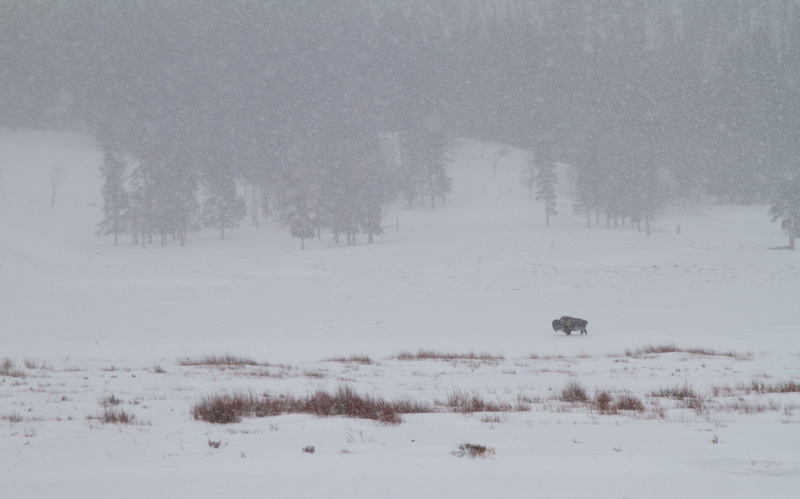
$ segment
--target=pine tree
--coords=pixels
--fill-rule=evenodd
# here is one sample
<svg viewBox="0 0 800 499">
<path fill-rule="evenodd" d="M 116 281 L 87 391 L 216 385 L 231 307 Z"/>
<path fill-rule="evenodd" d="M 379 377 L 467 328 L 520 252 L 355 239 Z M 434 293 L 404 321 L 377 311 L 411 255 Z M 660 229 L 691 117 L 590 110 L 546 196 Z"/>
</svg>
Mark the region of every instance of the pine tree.
<svg viewBox="0 0 800 499">
<path fill-rule="evenodd" d="M 536 185 L 536 164 L 534 156 L 530 154 L 527 162 L 523 166 L 523 176 L 521 180 L 523 186 L 528 189 L 529 195 L 529 200 L 533 199 L 533 190 Z"/>
<path fill-rule="evenodd" d="M 202 205 L 202 222 L 204 227 L 217 228 L 220 232 L 220 238 L 225 240 L 225 230 L 237 227 L 246 214 L 246 202 L 243 196 L 238 193 L 235 180 L 231 172 L 222 163 L 207 164 L 203 176 L 206 197 Z"/>
<path fill-rule="evenodd" d="M 781 227 L 789 235 L 789 249 L 794 250 L 796 237 L 800 236 L 800 173 L 796 173 L 791 179 L 781 184 L 776 193 L 775 199 L 770 208 L 770 212 L 773 222 L 781 218 Z"/>
<path fill-rule="evenodd" d="M 552 215 L 558 215 L 556 208 L 556 202 L 557 198 L 555 188 L 557 181 L 557 174 L 555 164 L 548 159 L 544 159 L 539 164 L 539 169 L 536 178 L 536 183 L 538 188 L 535 200 L 543 200 L 545 205 L 546 225 L 549 226 L 549 217 Z"/>
<path fill-rule="evenodd" d="M 118 243 L 118 236 L 129 229 L 128 211 L 130 204 L 125 186 L 128 164 L 121 156 L 111 151 L 109 147 L 104 146 L 104 159 L 100 169 L 104 181 L 102 189 L 104 218 L 98 224 L 97 235 L 108 235 L 113 234 L 115 247 Z"/>
</svg>

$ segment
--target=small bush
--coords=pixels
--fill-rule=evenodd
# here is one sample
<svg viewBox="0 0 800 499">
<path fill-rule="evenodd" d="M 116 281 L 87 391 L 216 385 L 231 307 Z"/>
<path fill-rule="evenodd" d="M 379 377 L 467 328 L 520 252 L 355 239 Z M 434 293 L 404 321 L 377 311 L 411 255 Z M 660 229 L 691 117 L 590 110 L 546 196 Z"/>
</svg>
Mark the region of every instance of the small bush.
<svg viewBox="0 0 800 499">
<path fill-rule="evenodd" d="M 624 410 L 629 411 L 644 412 L 644 406 L 640 399 L 632 395 L 623 394 L 619 396 L 616 401 L 614 405 L 616 410 Z"/>
<path fill-rule="evenodd" d="M 153 372 L 157 374 L 166 374 L 166 371 L 159 365 L 155 365 L 153 368 Z"/>
<path fill-rule="evenodd" d="M 315 448 L 313 445 L 309 445 L 302 448 L 302 451 L 306 453 L 312 454 L 315 453 Z"/>
<path fill-rule="evenodd" d="M 600 391 L 596 393 L 593 403 L 594 408 L 602 414 L 616 414 L 620 411 L 629 411 L 644 412 L 644 405 L 640 399 L 632 395 L 626 394 L 618 395 L 615 399 L 608 391 Z"/>
<path fill-rule="evenodd" d="M 452 453 L 456 457 L 483 458 L 496 454 L 494 448 L 489 447 L 477 444 L 465 443 L 467 444 L 460 444 L 457 450 Z"/>
<path fill-rule="evenodd" d="M 208 442 L 209 447 L 216 449 L 219 449 L 221 445 L 222 442 L 218 440 L 217 441 L 213 441 L 209 439 Z"/>
<path fill-rule="evenodd" d="M 613 398 L 609 392 L 605 391 L 600 391 L 596 393 L 594 401 L 594 406 L 596 410 L 603 414 L 610 414 L 614 413 Z"/>
<path fill-rule="evenodd" d="M 558 398 L 561 402 L 580 403 L 588 402 L 589 398 L 586 390 L 577 379 L 572 379 L 563 387 Z"/>
</svg>

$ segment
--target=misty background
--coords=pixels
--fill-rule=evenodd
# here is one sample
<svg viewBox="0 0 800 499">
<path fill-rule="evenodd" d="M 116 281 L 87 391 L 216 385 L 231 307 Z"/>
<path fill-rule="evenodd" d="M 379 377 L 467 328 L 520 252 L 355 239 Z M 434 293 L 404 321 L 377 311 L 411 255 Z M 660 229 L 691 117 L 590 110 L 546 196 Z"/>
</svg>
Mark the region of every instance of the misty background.
<svg viewBox="0 0 800 499">
<path fill-rule="evenodd" d="M 185 242 L 186 233 L 204 226 L 218 228 L 222 237 L 249 213 L 255 225 L 276 217 L 300 239 L 318 236 L 323 228 L 354 242 L 357 234 L 378 235 L 384 228 L 382 207 L 396 198 L 433 207 L 445 202 L 452 187 L 446 168 L 452 138 L 465 137 L 511 145 L 531 151 L 531 165 L 544 172 L 555 162 L 571 163 L 576 168 L 575 197 L 589 224 L 653 218 L 664 203 L 708 195 L 720 203 L 775 203 L 790 178 L 800 186 L 800 3 L 796 1 L 598 1 L 594 2 L 493 0 L 437 1 L 230 1 L 0 0 L 0 126 L 86 131 L 103 147 L 104 217 L 97 228 L 101 234 L 129 234 L 137 245 L 172 238 Z M 785 210 L 800 212 L 796 202 Z"/>
</svg>

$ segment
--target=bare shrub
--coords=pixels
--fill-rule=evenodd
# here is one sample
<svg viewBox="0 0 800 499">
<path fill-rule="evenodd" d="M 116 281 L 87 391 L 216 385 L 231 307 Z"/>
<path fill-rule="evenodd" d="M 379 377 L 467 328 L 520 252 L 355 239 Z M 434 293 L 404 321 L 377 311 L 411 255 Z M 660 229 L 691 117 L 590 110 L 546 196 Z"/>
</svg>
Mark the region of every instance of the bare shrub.
<svg viewBox="0 0 800 499">
<path fill-rule="evenodd" d="M 457 450 L 452 453 L 456 457 L 483 458 L 494 455 L 496 454 L 494 448 L 477 444 L 465 443 L 458 446 Z"/>
<path fill-rule="evenodd" d="M 306 453 L 312 454 L 315 453 L 315 448 L 313 445 L 309 445 L 302 448 L 302 451 Z"/>
<path fill-rule="evenodd" d="M 588 394 L 586 390 L 577 379 L 570 379 L 562 389 L 557 399 L 563 402 L 578 403 L 586 403 L 589 399 Z"/>
<path fill-rule="evenodd" d="M 614 406 L 616 410 L 620 410 L 642 412 L 644 411 L 644 405 L 640 399 L 632 395 L 624 394 L 617 397 Z"/>
<path fill-rule="evenodd" d="M 155 365 L 153 368 L 153 372 L 157 374 L 166 374 L 166 371 L 159 365 Z"/>
<path fill-rule="evenodd" d="M 594 408 L 602 414 L 616 414 L 620 411 L 630 411 L 643 412 L 645 408 L 640 399 L 630 394 L 622 394 L 615 397 L 610 393 L 606 391 L 598 391 L 595 395 L 593 402 Z"/>
<path fill-rule="evenodd" d="M 605 391 L 599 391 L 595 393 L 594 404 L 593 402 L 594 408 L 602 414 L 612 414 L 615 412 L 613 402 L 613 397 L 609 392 Z"/>
<path fill-rule="evenodd" d="M 213 441 L 209 439 L 208 442 L 208 446 L 215 449 L 219 449 L 221 445 L 222 442 L 218 440 L 217 441 Z"/>
<path fill-rule="evenodd" d="M 203 399 L 192 407 L 192 415 L 195 419 L 218 424 L 227 424 L 240 422 L 243 416 L 253 414 L 255 408 L 259 401 L 257 397 L 251 393 L 248 394 L 238 393 L 236 394 L 225 394 L 210 396 Z"/>
</svg>

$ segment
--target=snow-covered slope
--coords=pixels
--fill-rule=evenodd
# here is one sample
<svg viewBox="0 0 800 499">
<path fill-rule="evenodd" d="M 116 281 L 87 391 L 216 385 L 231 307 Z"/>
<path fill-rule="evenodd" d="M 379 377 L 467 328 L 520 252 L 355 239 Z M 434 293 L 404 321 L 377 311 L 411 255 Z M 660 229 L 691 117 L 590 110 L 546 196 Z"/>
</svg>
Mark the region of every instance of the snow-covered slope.
<svg viewBox="0 0 800 499">
<path fill-rule="evenodd" d="M 82 135 L 2 130 L 0 136 L 0 357 L 13 365 L 0 374 L 0 470 L 0 496 L 37 497 L 58 494 L 77 497 L 206 496 L 235 493 L 325 497 L 484 496 L 499 493 L 512 496 L 793 497 L 800 480 L 798 394 L 721 396 L 719 386 L 747 385 L 754 379 L 800 381 L 800 261 L 796 252 L 768 250 L 785 242 L 763 206 L 741 207 L 702 205 L 669 208 L 655 221 L 652 236 L 626 228 L 585 227 L 585 216 L 572 215 L 568 165 L 559 166 L 559 215 L 545 228 L 542 202 L 530 201 L 520 179 L 527 152 L 507 147 L 494 175 L 493 162 L 504 146 L 480 142 L 460 140 L 451 169 L 454 193 L 436 209 L 398 205 L 386 209 L 387 224 L 399 220 L 399 231 L 390 229 L 372 245 L 336 246 L 330 238 L 308 242 L 305 251 L 280 228 L 242 226 L 221 242 L 213 231 L 192 234 L 186 247 L 137 247 L 94 235 L 101 208 L 98 149 Z M 403 425 L 386 427 L 369 421 L 293 415 L 219 426 L 193 421 L 189 407 L 205 394 L 236 389 L 298 393 L 342 383 L 385 398 L 445 399 L 456 389 L 531 407 L 494 416 L 447 414 L 405 416 Z M 596 388 L 632 393 L 648 404 L 643 414 L 603 416 L 586 405 L 568 406 L 553 399 L 570 378 L 581 380 L 592 396 Z M 288 367 L 283 374 L 180 366 L 178 360 L 225 352 Z M 708 412 L 684 409 L 651 397 L 653 390 L 685 383 L 707 398 Z M 146 425 L 103 425 L 91 418 L 102 410 L 97 401 L 114 393 Z M 488 353 L 500 360 L 402 362 L 395 355 L 419 350 Z M 495 447 L 496 457 L 485 461 L 458 459 L 449 453 L 467 440 Z M 588 336 L 554 333 L 549 322 L 565 314 L 589 319 Z M 738 398 L 770 407 L 753 415 L 720 407 Z M 623 352 L 665 343 L 677 345 L 679 352 L 625 356 Z M 50 176 L 57 166 L 63 174 L 52 208 Z M 329 361 L 353 355 L 368 356 L 372 363 Z M 207 439 L 225 442 L 220 451 L 208 447 Z M 319 451 L 312 456 L 299 450 L 310 443 Z M 690 353 L 696 347 L 712 354 Z"/>
</svg>

